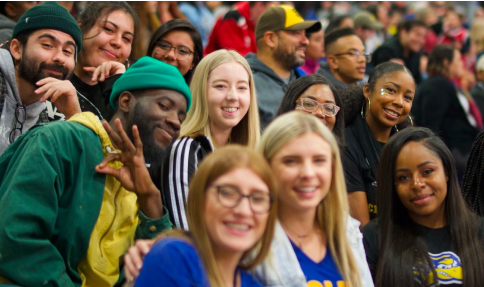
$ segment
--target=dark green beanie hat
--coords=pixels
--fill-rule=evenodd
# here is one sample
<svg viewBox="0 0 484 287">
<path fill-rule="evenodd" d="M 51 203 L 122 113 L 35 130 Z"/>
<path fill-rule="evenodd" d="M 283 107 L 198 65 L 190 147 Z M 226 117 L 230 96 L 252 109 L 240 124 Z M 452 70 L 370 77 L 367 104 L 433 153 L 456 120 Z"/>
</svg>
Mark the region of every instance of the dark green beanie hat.
<svg viewBox="0 0 484 287">
<path fill-rule="evenodd" d="M 82 34 L 79 25 L 67 10 L 56 2 L 52 1 L 53 2 L 46 2 L 42 4 L 34 6 L 22 15 L 13 29 L 12 39 L 24 32 L 32 30 L 49 29 L 59 30 L 68 34 L 73 38 L 77 46 L 77 53 L 82 49 Z"/>
<path fill-rule="evenodd" d="M 144 56 L 138 60 L 114 83 L 110 99 L 110 103 L 113 108 L 117 108 L 115 104 L 122 92 L 149 89 L 164 89 L 176 91 L 182 94 L 187 99 L 187 113 L 190 109 L 192 96 L 188 86 L 179 70 L 174 66 L 148 56 Z"/>
</svg>

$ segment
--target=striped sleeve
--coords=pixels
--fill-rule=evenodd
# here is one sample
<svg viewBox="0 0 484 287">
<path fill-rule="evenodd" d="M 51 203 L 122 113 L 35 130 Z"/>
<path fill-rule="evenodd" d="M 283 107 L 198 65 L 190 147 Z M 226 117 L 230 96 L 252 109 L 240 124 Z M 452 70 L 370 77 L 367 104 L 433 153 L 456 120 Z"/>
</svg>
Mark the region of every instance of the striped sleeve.
<svg viewBox="0 0 484 287">
<path fill-rule="evenodd" d="M 166 203 L 170 216 L 172 222 L 176 228 L 188 230 L 188 224 L 186 214 L 185 206 L 188 196 L 189 182 L 197 170 L 199 161 L 198 156 L 201 146 L 198 142 L 189 137 L 185 137 L 177 140 L 174 144 L 168 155 L 166 169 L 164 169 L 163 191 L 165 194 Z"/>
</svg>

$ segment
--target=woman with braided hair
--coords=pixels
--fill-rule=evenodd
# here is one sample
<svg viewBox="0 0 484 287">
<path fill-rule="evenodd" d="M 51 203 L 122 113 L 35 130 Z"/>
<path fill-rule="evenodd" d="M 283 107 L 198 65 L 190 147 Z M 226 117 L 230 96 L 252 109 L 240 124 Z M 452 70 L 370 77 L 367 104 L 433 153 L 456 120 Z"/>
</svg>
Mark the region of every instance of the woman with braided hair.
<svg viewBox="0 0 484 287">
<path fill-rule="evenodd" d="M 462 189 L 463 196 L 471 210 L 472 210 L 480 216 L 484 216 L 484 145 L 484 132 L 480 132 L 473 143 L 469 158 L 467 165 L 466 171 L 463 178 Z"/>
</svg>

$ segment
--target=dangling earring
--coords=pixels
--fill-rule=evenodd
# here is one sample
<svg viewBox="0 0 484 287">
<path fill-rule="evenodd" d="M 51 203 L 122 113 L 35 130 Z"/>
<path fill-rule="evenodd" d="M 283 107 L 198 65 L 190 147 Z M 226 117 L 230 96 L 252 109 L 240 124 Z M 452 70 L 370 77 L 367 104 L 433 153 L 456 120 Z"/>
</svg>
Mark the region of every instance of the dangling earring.
<svg viewBox="0 0 484 287">
<path fill-rule="evenodd" d="M 410 121 L 412 128 L 414 125 L 413 120 L 410 114 L 408 117 Z"/>
<path fill-rule="evenodd" d="M 361 113 L 361 117 L 364 118 L 365 118 L 364 113 L 364 108 L 366 101 L 364 101 L 362 106 Z M 369 98 L 368 99 L 368 110 L 370 110 L 371 106 L 371 102 Z"/>
<path fill-rule="evenodd" d="M 126 69 L 128 69 L 130 65 L 129 60 L 128 58 L 125 63 Z"/>
</svg>

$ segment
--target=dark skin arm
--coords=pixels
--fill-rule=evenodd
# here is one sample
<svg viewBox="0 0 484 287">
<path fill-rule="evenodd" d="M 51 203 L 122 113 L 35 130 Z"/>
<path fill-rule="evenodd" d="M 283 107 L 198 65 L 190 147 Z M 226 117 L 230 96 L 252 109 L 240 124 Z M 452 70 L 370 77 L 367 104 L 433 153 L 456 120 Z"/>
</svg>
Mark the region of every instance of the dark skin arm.
<svg viewBox="0 0 484 287">
<path fill-rule="evenodd" d="M 96 167 L 96 171 L 105 174 L 114 176 L 126 189 L 134 192 L 138 197 L 138 202 L 140 210 L 148 217 L 153 218 L 161 218 L 164 214 L 161 196 L 160 192 L 152 181 L 147 168 L 143 153 L 143 145 L 140 138 L 138 129 L 136 125 L 132 125 L 132 132 L 135 144 L 130 140 L 123 127 L 119 119 L 115 119 L 114 123 L 117 131 L 114 131 L 106 121 L 103 121 L 103 126 L 106 130 L 112 142 L 122 153 L 113 153 L 108 156 Z M 119 161 L 123 163 L 123 167 L 116 169 L 107 165 L 113 161 Z"/>
</svg>

